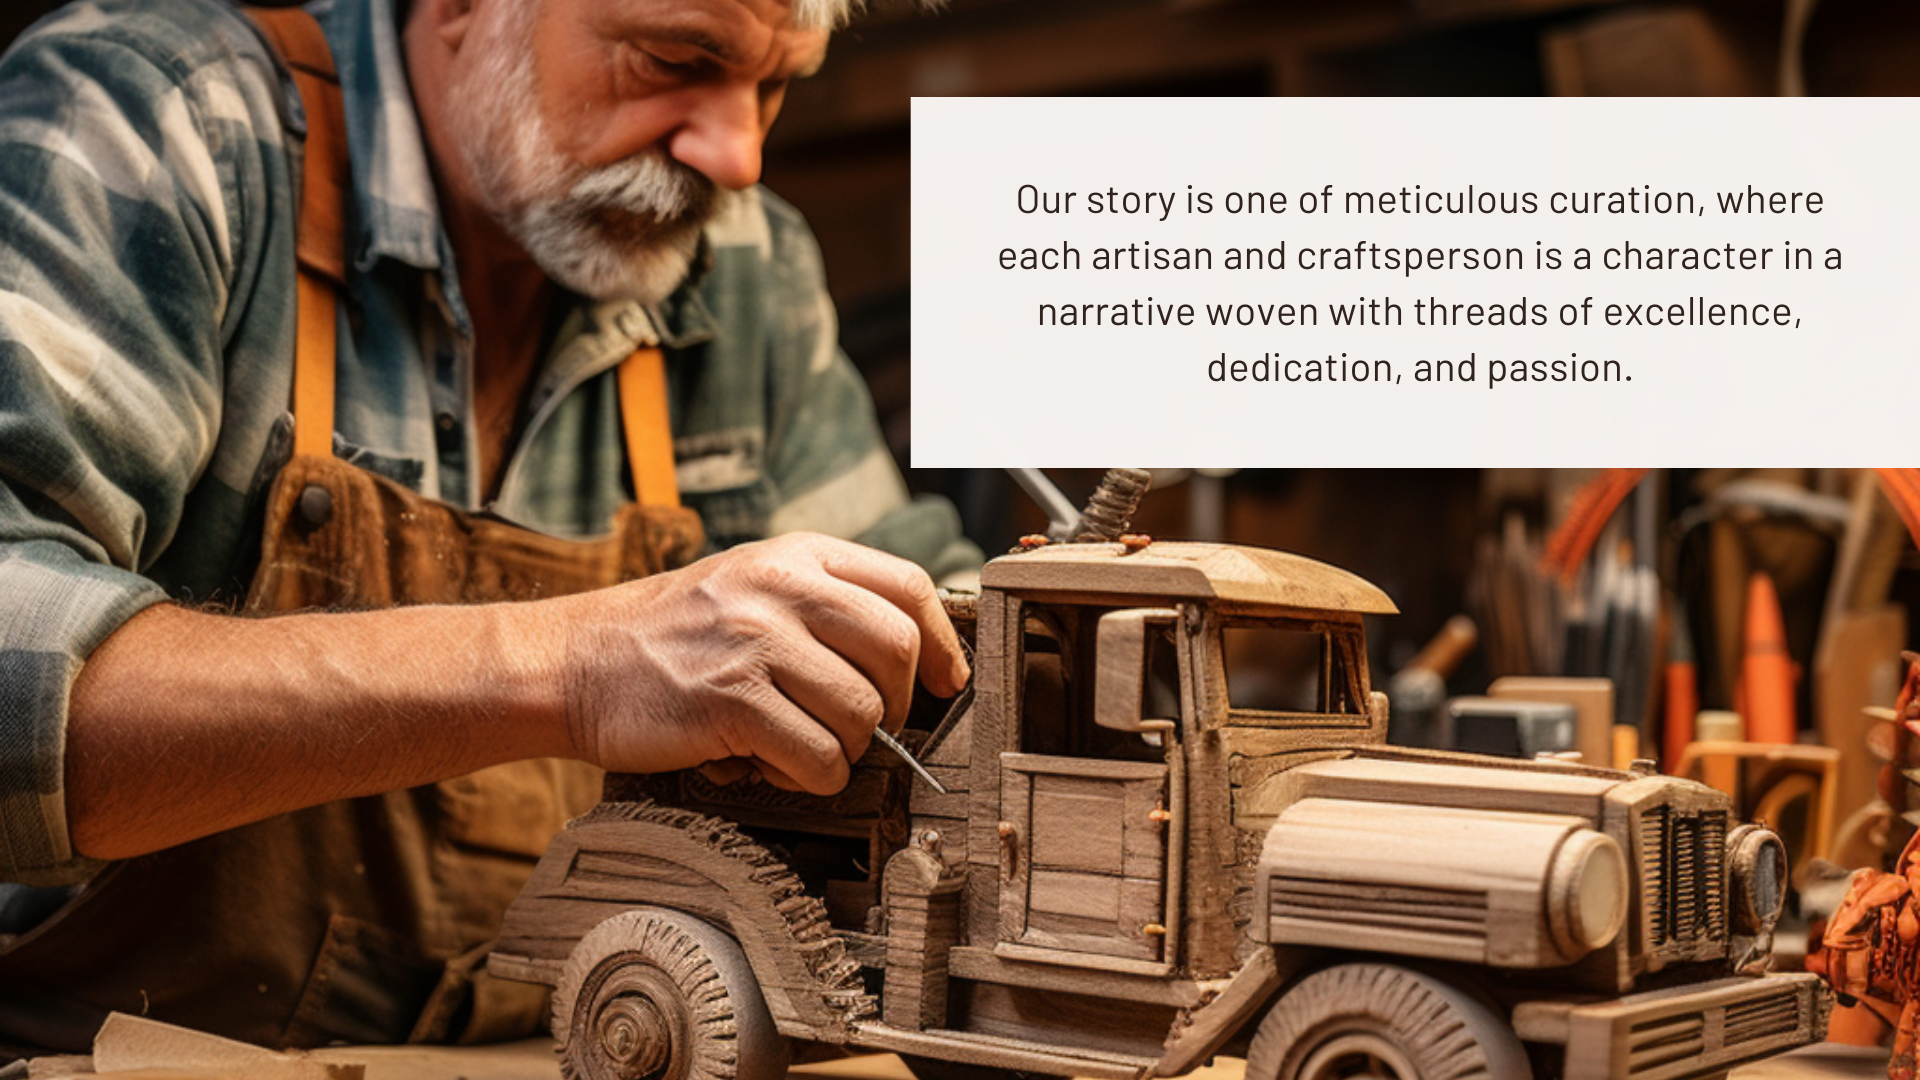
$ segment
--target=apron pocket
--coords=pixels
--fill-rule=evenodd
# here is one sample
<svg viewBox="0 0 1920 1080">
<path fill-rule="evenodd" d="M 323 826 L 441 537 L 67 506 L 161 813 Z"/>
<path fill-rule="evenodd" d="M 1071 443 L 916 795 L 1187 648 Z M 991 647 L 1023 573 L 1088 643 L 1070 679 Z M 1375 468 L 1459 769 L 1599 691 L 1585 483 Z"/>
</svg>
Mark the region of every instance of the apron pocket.
<svg viewBox="0 0 1920 1080">
<path fill-rule="evenodd" d="M 353 1044 L 398 1044 L 407 1040 L 442 979 L 446 962 L 430 959 L 395 934 L 373 924 L 336 913 L 330 921 L 324 943 L 286 1032 L 288 1046 L 313 1047 L 338 1042 Z"/>
<path fill-rule="evenodd" d="M 411 1043 L 442 1044 L 481 1044 L 524 1038 L 547 1031 L 550 1014 L 550 991 L 546 986 L 499 979 L 489 974 L 485 963 L 494 943 L 490 941 L 446 963 L 440 981 L 407 1041 Z"/>
</svg>

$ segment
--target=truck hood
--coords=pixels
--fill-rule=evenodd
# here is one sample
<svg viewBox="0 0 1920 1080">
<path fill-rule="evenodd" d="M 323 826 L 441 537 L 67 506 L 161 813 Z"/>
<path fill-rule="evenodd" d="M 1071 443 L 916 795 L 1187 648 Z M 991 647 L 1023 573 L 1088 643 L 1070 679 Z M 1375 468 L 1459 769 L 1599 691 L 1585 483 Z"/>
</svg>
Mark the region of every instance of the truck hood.
<svg viewBox="0 0 1920 1080">
<path fill-rule="evenodd" d="M 1307 798 L 1322 798 L 1524 813 L 1572 815 L 1599 822 L 1607 793 L 1642 779 L 1627 773 L 1470 755 L 1365 750 L 1353 756 L 1301 765 L 1273 777 L 1262 801 L 1276 812 Z"/>
</svg>

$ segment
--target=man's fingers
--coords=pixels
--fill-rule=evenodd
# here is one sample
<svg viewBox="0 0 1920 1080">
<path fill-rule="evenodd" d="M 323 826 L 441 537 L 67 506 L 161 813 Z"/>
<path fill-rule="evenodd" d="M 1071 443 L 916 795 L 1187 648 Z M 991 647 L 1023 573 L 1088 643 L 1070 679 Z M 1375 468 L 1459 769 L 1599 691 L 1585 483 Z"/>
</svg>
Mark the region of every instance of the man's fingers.
<svg viewBox="0 0 1920 1080">
<path fill-rule="evenodd" d="M 612 649 L 597 639 L 591 654 L 625 654 L 626 662 L 592 664 L 582 731 L 573 740 L 607 767 L 633 771 L 699 766 L 717 784 L 740 779 L 748 760 L 769 783 L 824 795 L 842 789 L 877 727 L 900 728 L 912 704 L 916 678 L 937 694 L 956 694 L 970 677 L 960 643 L 929 579 L 915 565 L 869 549 L 819 536 L 791 536 L 736 549 L 656 582 L 591 595 L 612 608 L 582 615 L 603 620 L 630 610 L 621 601 L 647 599 L 642 617 L 610 619 L 600 637 L 632 650 Z M 658 694 L 631 694 L 634 685 L 652 687 Z"/>
<path fill-rule="evenodd" d="M 754 768 L 765 781 L 776 788 L 797 792 L 809 792 L 809 788 L 795 780 L 779 769 L 756 758 L 753 763 Z M 814 791 L 815 795 L 823 792 Z"/>
<path fill-rule="evenodd" d="M 830 731 L 838 740 L 849 763 L 858 759 L 865 751 L 875 727 L 888 721 L 892 707 L 872 680 L 834 648 L 809 638 L 792 644 L 775 663 L 771 675 L 776 688 L 799 709 Z M 911 680 L 911 668 L 907 668 L 906 679 Z M 899 711 L 902 718 L 906 707 L 902 704 Z"/>
<path fill-rule="evenodd" d="M 747 753 L 759 763 L 765 776 L 790 781 L 793 788 L 823 795 L 842 790 L 852 771 L 844 746 L 834 732 L 778 692 L 769 692 L 743 733 L 748 741 Z"/>
<path fill-rule="evenodd" d="M 699 767 L 697 771 L 710 782 L 721 787 L 752 779 L 762 779 L 773 786 L 796 792 L 803 792 L 807 789 L 780 770 L 756 758 L 736 757 L 710 761 Z"/>
<path fill-rule="evenodd" d="M 709 761 L 699 766 L 697 771 L 709 781 L 717 786 L 727 786 L 746 779 L 755 772 L 756 766 L 751 758 L 733 757 Z"/>
<path fill-rule="evenodd" d="M 805 617 L 813 638 L 858 672 L 878 694 L 882 708 L 877 722 L 895 732 L 903 725 L 910 706 L 923 648 L 922 632 L 917 623 L 893 603 L 865 588 L 828 576 L 818 603 L 811 605 Z"/>
<path fill-rule="evenodd" d="M 874 593 L 907 615 L 915 623 L 920 635 L 918 674 L 921 681 L 937 696 L 948 697 L 961 691 L 971 674 L 958 638 L 929 577 L 918 566 L 890 555 L 848 543 L 827 549 L 821 563 L 830 575 Z"/>
</svg>

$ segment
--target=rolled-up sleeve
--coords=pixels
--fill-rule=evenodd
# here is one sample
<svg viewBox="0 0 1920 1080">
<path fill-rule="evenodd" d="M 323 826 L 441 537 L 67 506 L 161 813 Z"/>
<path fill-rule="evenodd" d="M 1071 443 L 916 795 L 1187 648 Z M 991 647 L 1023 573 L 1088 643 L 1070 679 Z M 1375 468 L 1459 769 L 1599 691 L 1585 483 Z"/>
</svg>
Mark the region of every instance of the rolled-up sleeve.
<svg viewBox="0 0 1920 1080">
<path fill-rule="evenodd" d="M 128 618 L 164 597 L 156 586 L 137 575 L 85 560 L 71 546 L 51 541 L 0 544 L 0 756 L 0 876 L 29 884 L 59 884 L 86 873 L 90 865 L 76 858 L 68 840 L 64 796 L 64 724 L 71 684 L 87 654 Z M 0 493 L 0 514 L 10 525 L 19 505 L 8 493 Z"/>
<path fill-rule="evenodd" d="M 65 726 L 72 683 L 92 650 L 132 616 L 165 596 L 142 572 L 175 534 L 184 497 L 208 462 L 220 424 L 223 338 L 233 294 L 244 176 L 234 161 L 257 156 L 245 107 L 230 78 L 189 62 L 193 53 L 232 48 L 164 2 L 146 9 L 75 5 L 28 34 L 0 62 L 0 879 L 54 885 L 81 879 L 92 867 L 71 849 L 63 802 Z"/>
</svg>

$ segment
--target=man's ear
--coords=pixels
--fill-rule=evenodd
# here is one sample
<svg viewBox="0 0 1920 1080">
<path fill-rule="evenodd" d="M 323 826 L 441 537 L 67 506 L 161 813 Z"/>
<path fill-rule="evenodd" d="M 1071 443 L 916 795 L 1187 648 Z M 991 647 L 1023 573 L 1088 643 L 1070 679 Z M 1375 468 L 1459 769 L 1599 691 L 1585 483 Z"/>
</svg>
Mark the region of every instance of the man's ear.
<svg viewBox="0 0 1920 1080">
<path fill-rule="evenodd" d="M 471 26 L 476 7 L 481 0 L 415 0 L 415 9 L 408 20 L 419 19 L 426 21 L 430 32 L 449 50 L 457 52 Z"/>
</svg>

